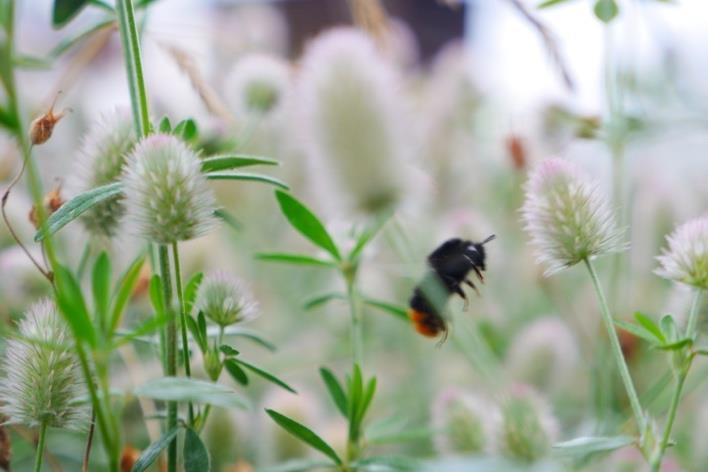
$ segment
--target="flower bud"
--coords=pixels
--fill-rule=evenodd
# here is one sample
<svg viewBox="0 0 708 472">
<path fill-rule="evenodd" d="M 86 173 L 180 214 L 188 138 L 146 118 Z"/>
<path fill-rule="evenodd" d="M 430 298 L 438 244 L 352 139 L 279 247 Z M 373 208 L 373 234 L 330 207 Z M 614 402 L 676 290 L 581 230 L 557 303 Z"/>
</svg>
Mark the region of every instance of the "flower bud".
<svg viewBox="0 0 708 472">
<path fill-rule="evenodd" d="M 667 237 L 668 249 L 664 249 L 662 255 L 658 257 L 660 268 L 656 270 L 656 274 L 662 277 L 703 290 L 708 290 L 708 214 L 683 223 Z"/>
<path fill-rule="evenodd" d="M 213 382 L 217 381 L 221 373 L 223 366 L 219 353 L 215 351 L 210 350 L 205 353 L 203 360 L 204 365 L 204 369 L 208 376 Z"/>
<path fill-rule="evenodd" d="M 455 390 L 444 390 L 437 398 L 433 405 L 431 414 L 434 428 L 438 432 L 435 438 L 436 449 L 442 454 L 480 454 L 492 450 L 494 425 L 497 413 L 495 408 L 478 396 L 462 393 Z"/>
<path fill-rule="evenodd" d="M 250 291 L 243 282 L 224 272 L 214 272 L 206 275 L 199 289 L 195 305 L 198 310 L 203 312 L 205 316 L 218 325 L 224 327 L 249 320 L 257 316 L 258 304 L 252 298 Z"/>
<path fill-rule="evenodd" d="M 49 110 L 43 115 L 33 120 L 30 125 L 29 135 L 31 144 L 34 145 L 39 145 L 44 143 L 50 139 L 55 125 L 59 121 L 65 116 L 66 112 L 65 110 L 55 115 L 53 111 L 54 103 L 53 103 Z"/>
</svg>

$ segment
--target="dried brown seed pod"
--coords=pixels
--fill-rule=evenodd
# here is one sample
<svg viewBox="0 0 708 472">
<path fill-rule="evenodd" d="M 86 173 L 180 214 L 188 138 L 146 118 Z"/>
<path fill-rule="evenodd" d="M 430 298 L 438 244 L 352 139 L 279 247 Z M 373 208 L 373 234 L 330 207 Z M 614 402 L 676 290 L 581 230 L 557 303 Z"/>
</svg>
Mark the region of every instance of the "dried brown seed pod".
<svg viewBox="0 0 708 472">
<path fill-rule="evenodd" d="M 29 136 L 32 145 L 39 145 L 44 143 L 50 139 L 55 125 L 65 116 L 67 109 L 57 114 L 54 114 L 55 99 L 47 112 L 43 115 L 33 120 L 30 126 Z"/>
</svg>

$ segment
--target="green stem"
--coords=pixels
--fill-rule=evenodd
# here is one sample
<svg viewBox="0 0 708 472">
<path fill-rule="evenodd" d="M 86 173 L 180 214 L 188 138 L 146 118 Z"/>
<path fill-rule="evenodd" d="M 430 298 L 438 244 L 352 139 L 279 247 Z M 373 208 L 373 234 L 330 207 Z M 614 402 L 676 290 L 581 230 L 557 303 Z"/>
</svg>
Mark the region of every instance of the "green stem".
<svg viewBox="0 0 708 472">
<path fill-rule="evenodd" d="M 179 313 L 181 328 L 181 336 L 185 373 L 187 378 L 191 378 L 191 373 L 190 358 L 187 329 L 186 318 L 180 262 L 178 245 L 175 241 L 172 246 L 174 268 L 175 272 L 175 282 L 179 305 Z M 188 416 L 190 425 L 194 426 L 194 410 L 192 402 L 188 402 Z"/>
<path fill-rule="evenodd" d="M 666 450 L 669 442 L 673 426 L 682 394 L 684 385 L 689 371 L 692 364 L 693 357 L 691 354 L 685 365 L 681 367 L 677 374 L 677 381 L 676 385 L 669 409 L 667 421 L 657 454 L 652 459 L 651 463 L 652 471 L 659 471 Z M 686 337 L 693 337 L 696 331 L 697 319 L 702 293 L 702 289 L 697 289 L 694 295 L 690 309 L 686 332 Z M 674 355 L 680 354 L 676 352 Z"/>
<path fill-rule="evenodd" d="M 177 372 L 177 360 L 176 356 L 177 338 L 177 332 L 175 319 L 172 307 L 172 291 L 168 249 L 166 245 L 159 245 L 158 256 L 160 263 L 163 293 L 163 301 L 166 313 L 168 319 L 166 327 L 166 375 L 172 377 L 176 376 Z M 177 403 L 173 401 L 167 402 L 167 418 L 166 431 L 170 431 L 177 426 Z M 168 472 L 176 472 L 177 468 L 177 442 L 175 438 L 169 445 L 168 450 Z"/>
<path fill-rule="evenodd" d="M 354 278 L 345 276 L 347 281 L 347 296 L 350 309 L 351 323 L 351 332 L 353 363 L 359 365 L 360 368 L 363 368 L 363 337 L 360 301 L 355 287 Z"/>
<path fill-rule="evenodd" d="M 39 472 L 41 471 L 46 438 L 47 425 L 46 421 L 41 424 L 36 452 L 35 461 L 34 471 Z"/>
<path fill-rule="evenodd" d="M 640 402 L 627 365 L 623 355 L 612 317 L 602 288 L 595 270 L 591 262 L 585 258 L 585 264 L 590 274 L 600 307 L 600 310 L 607 330 L 612 352 L 629 399 L 636 423 L 640 432 L 644 431 L 645 421 Z"/>
<path fill-rule="evenodd" d="M 92 249 L 92 245 L 90 239 L 84 247 L 77 270 L 77 278 L 80 282 L 82 279 L 89 261 Z"/>
</svg>

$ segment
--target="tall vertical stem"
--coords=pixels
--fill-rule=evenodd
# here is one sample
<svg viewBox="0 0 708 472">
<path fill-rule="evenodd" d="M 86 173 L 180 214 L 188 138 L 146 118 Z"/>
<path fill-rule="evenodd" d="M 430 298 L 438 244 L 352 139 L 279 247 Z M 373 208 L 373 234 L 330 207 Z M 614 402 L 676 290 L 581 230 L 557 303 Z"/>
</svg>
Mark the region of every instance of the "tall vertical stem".
<svg viewBox="0 0 708 472">
<path fill-rule="evenodd" d="M 621 377 L 632 408 L 636 423 L 640 432 L 644 431 L 645 421 L 640 402 L 627 365 L 623 355 L 621 347 L 614 325 L 613 318 L 611 314 L 602 288 L 592 263 L 587 259 L 584 260 L 585 264 L 590 274 L 600 307 L 600 309 L 610 342 L 611 350 Z"/>
<path fill-rule="evenodd" d="M 34 472 L 40 472 L 42 467 L 43 458 L 43 454 L 45 446 L 46 437 L 47 425 L 46 421 L 41 424 L 35 458 Z"/>
<path fill-rule="evenodd" d="M 166 366 L 166 375 L 172 377 L 176 376 L 177 372 L 177 359 L 176 355 L 177 339 L 177 328 L 175 320 L 174 312 L 172 308 L 172 291 L 168 249 L 166 245 L 159 245 L 159 255 L 163 294 L 163 300 L 167 318 L 166 331 L 166 355 L 167 359 Z M 173 401 L 167 402 L 167 418 L 166 431 L 172 431 L 177 425 L 177 403 Z M 168 447 L 168 472 L 176 472 L 177 468 L 177 442 L 175 437 L 170 443 Z"/>
<path fill-rule="evenodd" d="M 190 357 L 188 339 L 185 308 L 183 290 L 178 244 L 176 242 L 172 244 L 173 257 L 173 261 L 175 273 L 175 282 L 179 306 L 179 314 L 181 329 L 181 336 L 183 355 L 184 365 L 186 377 L 190 378 L 191 374 Z M 194 410 L 192 402 L 188 402 L 188 416 L 190 425 L 194 425 Z"/>
<path fill-rule="evenodd" d="M 355 287 L 354 276 L 350 277 L 347 277 L 347 296 L 350 309 L 351 325 L 351 335 L 353 362 L 363 368 L 363 329 L 361 317 L 361 306 L 358 294 Z"/>
</svg>

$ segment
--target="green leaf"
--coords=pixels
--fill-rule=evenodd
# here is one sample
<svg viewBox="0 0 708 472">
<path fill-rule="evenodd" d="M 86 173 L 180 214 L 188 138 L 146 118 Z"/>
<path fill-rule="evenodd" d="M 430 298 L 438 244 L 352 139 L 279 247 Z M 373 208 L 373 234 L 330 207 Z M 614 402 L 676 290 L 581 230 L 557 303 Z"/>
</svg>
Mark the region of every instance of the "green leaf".
<svg viewBox="0 0 708 472">
<path fill-rule="evenodd" d="M 272 262 L 276 262 L 299 265 L 308 265 L 321 266 L 333 268 L 337 265 L 331 261 L 326 260 L 306 255 L 286 253 L 260 253 L 255 255 L 257 259 Z"/>
<path fill-rule="evenodd" d="M 173 129 L 172 134 L 180 137 L 186 142 L 190 142 L 196 139 L 198 135 L 198 131 L 197 126 L 194 120 L 189 118 L 178 123 Z"/>
<path fill-rule="evenodd" d="M 536 7 L 539 9 L 547 8 L 556 5 L 563 3 L 567 3 L 572 0 L 546 0 L 542 2 Z"/>
<path fill-rule="evenodd" d="M 247 328 L 243 328 L 235 326 L 230 326 L 225 329 L 224 334 L 228 336 L 241 337 L 245 338 L 261 346 L 270 351 L 276 351 L 277 349 L 275 345 L 261 336 L 258 332 Z M 218 336 L 218 328 L 209 333 L 209 337 L 214 337 Z"/>
<path fill-rule="evenodd" d="M 594 10 L 595 16 L 603 22 L 608 23 L 614 19 L 618 15 L 619 11 L 618 7 L 615 0 L 597 0 L 594 6 Z"/>
<path fill-rule="evenodd" d="M 284 389 L 292 393 L 298 393 L 293 388 L 283 381 L 278 378 L 274 375 L 262 369 L 239 358 L 232 359 L 239 364 L 257 375 L 274 384 L 279 386 Z"/>
<path fill-rule="evenodd" d="M 49 52 L 49 57 L 53 58 L 57 58 L 73 47 L 91 36 L 95 33 L 102 30 L 115 25 L 116 23 L 114 19 L 110 19 L 98 23 L 79 33 L 73 36 L 66 38 L 63 40 Z"/>
<path fill-rule="evenodd" d="M 225 171 L 221 171 L 217 172 L 210 172 L 205 174 L 207 179 L 212 180 L 236 180 L 253 181 L 267 183 L 286 190 L 289 189 L 288 185 L 276 178 L 269 176 L 258 174 L 241 172 Z"/>
<path fill-rule="evenodd" d="M 329 293 L 321 294 L 310 298 L 303 303 L 303 310 L 311 310 L 320 306 L 330 301 L 335 300 L 346 300 L 346 295 L 342 293 L 334 292 Z"/>
<path fill-rule="evenodd" d="M 104 250 L 98 257 L 94 265 L 92 273 L 92 290 L 97 319 L 103 328 L 107 327 L 110 296 L 111 264 L 107 253 Z"/>
<path fill-rule="evenodd" d="M 204 314 L 201 310 L 198 314 L 197 319 L 197 324 L 200 334 L 203 338 L 207 339 L 207 330 L 206 319 Z"/>
<path fill-rule="evenodd" d="M 165 314 L 164 302 L 162 294 L 162 284 L 161 279 L 159 274 L 153 274 L 150 280 L 149 285 L 149 294 L 151 303 L 154 311 L 159 314 Z"/>
<path fill-rule="evenodd" d="M 665 343 L 672 343 L 678 339 L 678 335 L 679 331 L 674 319 L 671 315 L 666 315 L 661 318 L 660 323 L 661 331 L 665 337 Z"/>
<path fill-rule="evenodd" d="M 376 221 L 360 235 L 355 244 L 348 257 L 349 261 L 355 262 L 358 260 L 361 254 L 370 241 L 374 238 L 383 227 L 392 214 L 388 212 L 378 217 Z"/>
<path fill-rule="evenodd" d="M 53 8 L 52 21 L 53 28 L 60 28 L 65 25 L 79 13 L 89 2 L 89 0 L 55 0 Z"/>
<path fill-rule="evenodd" d="M 374 299 L 366 297 L 364 299 L 364 303 L 369 306 L 376 308 L 392 315 L 397 318 L 407 323 L 409 322 L 408 311 L 405 307 L 384 301 Z"/>
<path fill-rule="evenodd" d="M 222 385 L 195 379 L 183 377 L 164 377 L 149 381 L 135 390 L 135 395 L 166 401 L 175 401 L 185 403 L 189 402 L 205 404 L 227 408 L 237 408 L 246 409 L 250 406 L 245 399 L 230 389 Z"/>
<path fill-rule="evenodd" d="M 196 300 L 199 288 L 203 279 L 204 275 L 202 272 L 197 272 L 189 278 L 184 290 L 184 309 L 186 314 L 191 314 L 193 306 Z"/>
<path fill-rule="evenodd" d="M 679 350 L 685 347 L 689 347 L 693 344 L 694 340 L 691 338 L 684 338 L 673 342 L 660 345 L 656 346 L 659 350 Z"/>
<path fill-rule="evenodd" d="M 634 443 L 636 439 L 629 436 L 613 436 L 611 437 L 582 437 L 555 444 L 553 448 L 557 454 L 567 456 L 580 456 L 592 453 L 612 451 L 629 445 Z"/>
<path fill-rule="evenodd" d="M 214 210 L 213 215 L 217 218 L 221 219 L 228 226 L 235 231 L 241 231 L 243 228 L 243 224 L 234 216 L 226 210 L 221 208 Z"/>
<path fill-rule="evenodd" d="M 421 465 L 420 462 L 408 457 L 388 455 L 390 456 L 373 456 L 357 460 L 350 464 L 350 465 L 358 470 L 384 471 L 388 470 L 393 471 L 417 471 L 421 469 Z"/>
<path fill-rule="evenodd" d="M 117 347 L 133 340 L 139 340 L 146 335 L 151 334 L 166 325 L 169 319 L 166 315 L 159 315 L 149 318 L 132 331 L 121 333 L 120 338 L 113 345 Z M 116 330 L 116 334 L 120 332 L 120 330 Z"/>
<path fill-rule="evenodd" d="M 276 160 L 256 156 L 246 155 L 215 155 L 202 160 L 202 172 L 211 172 L 257 165 L 272 165 L 276 166 L 280 163 Z"/>
<path fill-rule="evenodd" d="M 657 324 L 649 317 L 640 312 L 635 312 L 634 316 L 638 323 L 651 333 L 655 339 L 661 342 L 665 342 L 666 338 Z"/>
<path fill-rule="evenodd" d="M 112 303 L 110 332 L 115 331 L 119 325 L 124 309 L 133 293 L 136 285 L 139 279 L 140 273 L 144 262 L 145 256 L 141 254 L 132 263 L 121 277 L 114 291 L 115 294 Z"/>
<path fill-rule="evenodd" d="M 341 465 L 342 461 L 332 447 L 328 444 L 314 432 L 305 426 L 271 409 L 266 409 L 267 414 L 280 426 L 288 432 L 306 443 L 315 449 L 321 452 L 334 461 L 336 465 Z"/>
<path fill-rule="evenodd" d="M 220 345 L 219 350 L 226 356 L 237 356 L 240 354 L 239 351 L 228 345 Z"/>
<path fill-rule="evenodd" d="M 697 355 L 704 356 L 708 356 L 708 348 L 701 347 L 701 348 L 696 349 L 695 352 Z"/>
<path fill-rule="evenodd" d="M 206 338 L 203 337 L 196 322 L 192 316 L 186 314 L 186 322 L 188 329 L 197 343 L 203 354 L 208 350 L 208 344 Z"/>
<path fill-rule="evenodd" d="M 85 341 L 92 347 L 96 347 L 97 343 L 96 334 L 92 323 L 78 282 L 67 268 L 59 264 L 54 275 L 57 303 L 60 309 L 68 323 L 77 341 Z"/>
<path fill-rule="evenodd" d="M 643 327 L 639 325 L 635 325 L 624 321 L 615 319 L 613 323 L 620 328 L 628 332 L 653 344 L 656 344 L 658 340 L 656 339 L 655 335 L 647 330 Z"/>
<path fill-rule="evenodd" d="M 306 206 L 289 194 L 281 191 L 276 191 L 276 196 L 282 212 L 293 227 L 311 242 L 330 253 L 337 261 L 342 260 L 339 251 L 333 240 L 319 219 Z"/>
<path fill-rule="evenodd" d="M 28 55 L 16 54 L 13 58 L 13 63 L 17 68 L 35 70 L 49 69 L 52 65 L 50 61 L 46 59 L 32 56 Z"/>
<path fill-rule="evenodd" d="M 369 381 L 365 392 L 363 398 L 357 420 L 361 423 L 372 402 L 376 389 L 377 383 L 377 379 L 374 377 L 369 380 Z"/>
<path fill-rule="evenodd" d="M 131 472 L 145 472 L 149 467 L 157 458 L 161 453 L 177 435 L 179 431 L 179 427 L 176 427 L 163 435 L 146 449 L 143 452 L 139 458 L 132 467 Z"/>
<path fill-rule="evenodd" d="M 324 469 L 325 470 L 332 467 L 332 462 L 315 459 L 296 459 L 272 466 L 262 467 L 258 469 L 261 472 L 306 472 L 312 470 L 320 471 Z"/>
<path fill-rule="evenodd" d="M 234 359 L 226 359 L 224 362 L 224 366 L 233 379 L 240 384 L 245 386 L 248 385 L 249 381 L 248 377 L 244 370 L 238 365 Z"/>
<path fill-rule="evenodd" d="M 207 449 L 197 433 L 192 428 L 186 428 L 185 434 L 183 454 L 184 462 L 184 472 L 209 472 L 211 469 L 209 455 Z"/>
<path fill-rule="evenodd" d="M 110 184 L 95 188 L 80 194 L 70 200 L 63 205 L 47 219 L 47 230 L 49 235 L 53 235 L 66 225 L 97 204 L 116 196 L 122 194 L 122 182 L 115 182 Z M 39 242 L 45 238 L 43 231 L 38 231 L 34 237 L 34 241 Z"/>
<path fill-rule="evenodd" d="M 344 417 L 348 417 L 348 406 L 346 394 L 344 390 L 334 374 L 328 369 L 324 367 L 320 367 L 320 374 L 327 388 L 329 393 L 337 408 Z"/>
</svg>

